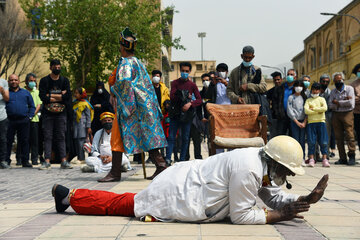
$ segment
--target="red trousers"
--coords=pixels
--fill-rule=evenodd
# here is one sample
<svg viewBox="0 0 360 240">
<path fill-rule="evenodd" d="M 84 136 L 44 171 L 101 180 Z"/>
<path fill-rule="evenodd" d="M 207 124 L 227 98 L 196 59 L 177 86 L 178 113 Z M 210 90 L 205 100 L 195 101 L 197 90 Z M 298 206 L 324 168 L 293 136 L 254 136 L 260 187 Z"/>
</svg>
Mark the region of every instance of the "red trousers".
<svg viewBox="0 0 360 240">
<path fill-rule="evenodd" d="M 107 215 L 130 216 L 135 216 L 134 211 L 134 199 L 135 193 L 130 193 L 118 194 L 110 192 L 105 191 L 82 189 L 73 189 L 70 194 L 70 206 L 74 209 L 76 213 L 86 215 Z"/>
</svg>

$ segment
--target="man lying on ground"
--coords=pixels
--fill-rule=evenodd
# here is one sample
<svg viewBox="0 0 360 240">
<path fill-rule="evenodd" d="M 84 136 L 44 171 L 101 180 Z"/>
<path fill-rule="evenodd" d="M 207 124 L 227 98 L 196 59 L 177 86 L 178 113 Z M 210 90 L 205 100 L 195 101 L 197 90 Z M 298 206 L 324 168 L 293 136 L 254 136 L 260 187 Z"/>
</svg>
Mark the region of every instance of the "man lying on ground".
<svg viewBox="0 0 360 240">
<path fill-rule="evenodd" d="M 78 214 L 97 215 L 113 215 L 139 217 L 147 221 L 213 222 L 222 220 L 229 216 L 233 224 L 260 224 L 271 223 L 298 218 L 304 218 L 299 213 L 308 211 L 311 204 L 318 202 L 322 197 L 327 186 L 328 175 L 324 175 L 312 192 L 306 196 L 300 196 L 283 192 L 280 187 L 286 180 L 287 176 L 301 175 L 305 172 L 301 165 L 303 156 L 302 148 L 296 140 L 287 136 L 278 136 L 271 139 L 265 147 L 236 149 L 232 151 L 212 156 L 205 160 L 199 160 L 177 163 L 164 171 L 155 178 L 147 188 L 136 194 L 132 193 L 117 194 L 103 191 L 83 189 L 69 189 L 63 186 L 55 184 L 52 190 L 55 201 L 57 213 L 64 212 L 70 205 Z M 254 208 L 257 195 L 261 198 L 265 204 L 274 210 L 260 209 Z"/>
</svg>

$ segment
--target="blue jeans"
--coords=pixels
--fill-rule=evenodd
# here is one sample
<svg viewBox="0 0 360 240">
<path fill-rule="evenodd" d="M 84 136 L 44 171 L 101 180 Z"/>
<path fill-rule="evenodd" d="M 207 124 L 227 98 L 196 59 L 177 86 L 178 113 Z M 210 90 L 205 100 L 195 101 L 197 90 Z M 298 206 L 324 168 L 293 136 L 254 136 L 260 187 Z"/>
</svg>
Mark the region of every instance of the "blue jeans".
<svg viewBox="0 0 360 240">
<path fill-rule="evenodd" d="M 307 126 L 307 130 L 308 150 L 308 155 L 314 155 L 315 153 L 315 148 L 316 140 L 320 146 L 320 150 L 323 155 L 328 154 L 328 135 L 327 133 L 326 124 L 322 122 L 317 122 L 319 123 L 309 123 Z"/>
<path fill-rule="evenodd" d="M 303 158 L 305 158 L 305 128 L 301 128 L 293 121 L 292 120 L 290 125 L 292 137 L 297 140 L 300 144 L 303 150 Z M 302 123 L 304 121 L 298 121 Z"/>
<path fill-rule="evenodd" d="M 189 143 L 189 139 L 191 124 L 192 122 L 185 123 L 181 122 L 180 121 L 175 119 L 171 119 L 170 122 L 169 131 L 168 144 L 166 152 L 166 161 L 169 162 L 171 161 L 171 155 L 172 155 L 176 140 L 176 135 L 179 128 L 181 128 L 181 137 L 182 139 L 181 144 L 180 161 L 185 161 L 187 151 Z"/>
</svg>

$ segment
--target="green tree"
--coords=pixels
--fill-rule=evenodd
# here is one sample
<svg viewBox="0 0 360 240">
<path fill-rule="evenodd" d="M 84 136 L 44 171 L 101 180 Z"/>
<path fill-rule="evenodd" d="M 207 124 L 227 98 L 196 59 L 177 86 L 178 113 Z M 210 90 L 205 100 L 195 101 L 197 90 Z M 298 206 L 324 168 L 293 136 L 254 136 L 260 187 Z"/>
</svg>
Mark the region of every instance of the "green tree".
<svg viewBox="0 0 360 240">
<path fill-rule="evenodd" d="M 63 68 L 64 72 L 71 80 L 74 86 L 94 86 L 95 81 L 105 81 L 108 75 L 116 66 L 120 56 L 119 47 L 119 39 L 120 33 L 127 25 L 138 36 L 138 40 L 136 52 L 136 56 L 144 61 L 150 69 L 159 57 L 162 45 L 167 47 L 184 48 L 180 44 L 180 38 L 172 39 L 162 37 L 161 33 L 166 26 L 165 21 L 169 18 L 168 14 L 172 8 L 161 11 L 159 1 L 148 0 L 49 0 L 41 2 L 42 15 L 41 26 L 47 30 L 46 43 L 49 55 L 49 59 L 56 58 L 60 59 L 63 63 Z M 31 10 L 35 3 L 27 0 L 21 0 L 22 6 L 30 20 L 31 17 Z"/>
</svg>

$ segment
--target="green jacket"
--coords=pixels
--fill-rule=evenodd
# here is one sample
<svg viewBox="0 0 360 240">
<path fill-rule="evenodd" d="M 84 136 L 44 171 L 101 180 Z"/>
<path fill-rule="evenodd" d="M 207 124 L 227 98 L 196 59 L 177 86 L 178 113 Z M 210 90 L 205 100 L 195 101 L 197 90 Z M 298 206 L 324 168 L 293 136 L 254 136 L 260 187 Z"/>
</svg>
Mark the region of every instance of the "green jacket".
<svg viewBox="0 0 360 240">
<path fill-rule="evenodd" d="M 242 97 L 247 105 L 252 103 L 250 93 L 265 93 L 267 89 L 267 85 L 259 67 L 255 66 L 254 65 L 250 67 L 250 82 L 248 82 L 248 73 L 246 73 L 245 69 L 246 68 L 242 67 L 241 72 L 241 84 L 247 84 L 247 91 L 244 92 L 240 91 L 240 84 L 239 69 L 242 65 L 242 64 L 232 70 L 229 78 L 229 82 L 227 86 L 227 95 L 230 99 L 233 104 L 238 104 L 239 97 Z"/>
</svg>

